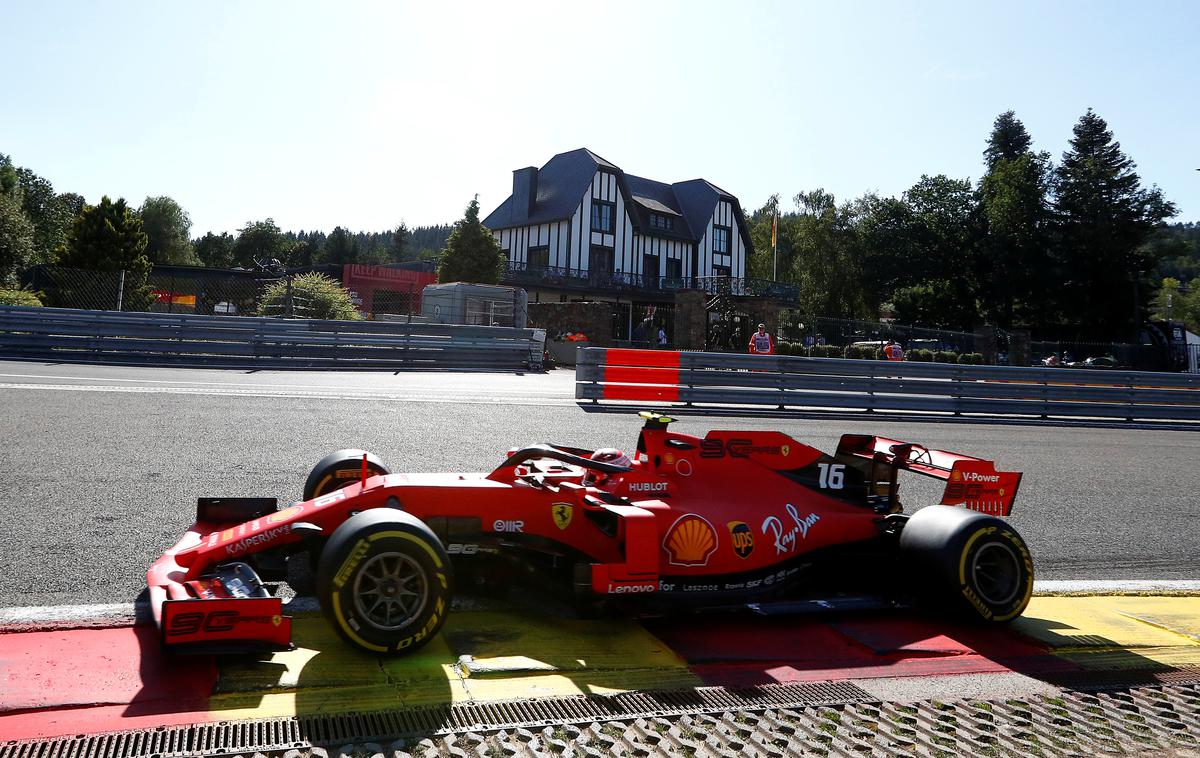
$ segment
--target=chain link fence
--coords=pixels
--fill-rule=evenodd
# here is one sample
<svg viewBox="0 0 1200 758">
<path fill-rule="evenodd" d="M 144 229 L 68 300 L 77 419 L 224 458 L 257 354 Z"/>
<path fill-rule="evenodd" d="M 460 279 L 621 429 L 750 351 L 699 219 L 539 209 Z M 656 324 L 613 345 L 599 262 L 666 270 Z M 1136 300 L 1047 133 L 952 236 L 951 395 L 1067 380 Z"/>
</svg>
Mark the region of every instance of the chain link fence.
<svg viewBox="0 0 1200 758">
<path fill-rule="evenodd" d="M 93 310 L 214 315 L 261 315 L 295 318 L 309 318 L 312 303 L 300 294 L 288 295 L 264 304 L 264 296 L 270 284 L 288 279 L 251 271 L 217 271 L 206 269 L 184 270 L 174 267 L 167 271 L 152 270 L 142 283 L 135 275 L 122 271 L 100 271 L 42 265 L 29 268 L 21 278 L 21 285 L 37 293 L 43 304 L 52 307 Z"/>
<path fill-rule="evenodd" d="M 99 271 L 43 265 L 30 268 L 22 277 L 22 284 L 40 295 L 44 306 L 95 310 L 230 315 L 256 315 L 265 285 L 272 281 L 252 272 L 215 272 L 201 269 L 183 274 L 151 271 L 143 283 L 136 276 L 123 271 Z"/>
</svg>

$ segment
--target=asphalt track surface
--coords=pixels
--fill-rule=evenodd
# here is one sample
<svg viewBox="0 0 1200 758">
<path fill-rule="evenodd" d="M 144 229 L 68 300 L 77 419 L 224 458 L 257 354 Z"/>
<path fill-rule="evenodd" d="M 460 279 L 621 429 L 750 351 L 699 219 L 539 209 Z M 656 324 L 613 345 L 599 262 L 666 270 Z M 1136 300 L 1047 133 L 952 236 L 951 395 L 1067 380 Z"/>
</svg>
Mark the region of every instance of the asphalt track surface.
<svg viewBox="0 0 1200 758">
<path fill-rule="evenodd" d="M 191 524 L 196 496 L 276 496 L 283 502 L 296 500 L 311 465 L 333 449 L 358 446 L 379 453 L 394 471 L 479 471 L 498 464 L 507 448 L 539 441 L 593 447 L 632 447 L 640 424 L 633 415 L 582 407 L 573 400 L 573 372 L 560 370 L 543 375 L 458 373 L 253 372 L 0 362 L 0 589 L 0 607 L 131 602 L 143 591 L 145 568 Z M 1136 430 L 877 419 L 686 416 L 674 428 L 699 435 L 710 429 L 777 429 L 830 452 L 843 432 L 871 433 L 994 459 L 1005 469 L 1026 472 L 1012 521 L 1031 545 L 1040 579 L 1200 579 L 1200 475 L 1200 432 Z M 941 491 L 933 481 L 908 476 L 900 491 L 908 507 L 935 502 Z"/>
</svg>

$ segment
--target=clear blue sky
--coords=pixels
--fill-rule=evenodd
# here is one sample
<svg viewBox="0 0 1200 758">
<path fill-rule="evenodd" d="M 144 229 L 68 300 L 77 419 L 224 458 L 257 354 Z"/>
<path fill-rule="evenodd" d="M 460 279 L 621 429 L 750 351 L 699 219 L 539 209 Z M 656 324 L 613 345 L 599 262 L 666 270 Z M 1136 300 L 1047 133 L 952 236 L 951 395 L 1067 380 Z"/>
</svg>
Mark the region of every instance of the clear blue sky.
<svg viewBox="0 0 1200 758">
<path fill-rule="evenodd" d="M 1 15 L 7 60 L 0 70 L 0 151 L 52 181 L 57 191 L 77 191 L 94 203 L 105 193 L 138 204 L 148 195 L 171 195 L 192 215 L 194 237 L 272 216 L 284 229 L 388 229 L 403 220 L 412 225 L 453 221 L 476 192 L 486 214 L 510 192 L 512 169 L 542 164 L 555 153 L 586 146 L 630 172 L 667 182 L 703 176 L 738 196 L 749 210 L 770 196 L 821 187 L 846 200 L 868 191 L 897 195 L 926 173 L 978 179 L 985 138 L 997 113 L 1012 108 L 1041 148 L 1059 159 L 1078 117 L 1090 106 L 1107 120 L 1148 186 L 1154 182 L 1180 207 L 1180 220 L 1200 220 L 1200 39 L 1200 2 L 1180 2 L 572 2 L 78 2 L 26 3 L 6 2 Z"/>
</svg>

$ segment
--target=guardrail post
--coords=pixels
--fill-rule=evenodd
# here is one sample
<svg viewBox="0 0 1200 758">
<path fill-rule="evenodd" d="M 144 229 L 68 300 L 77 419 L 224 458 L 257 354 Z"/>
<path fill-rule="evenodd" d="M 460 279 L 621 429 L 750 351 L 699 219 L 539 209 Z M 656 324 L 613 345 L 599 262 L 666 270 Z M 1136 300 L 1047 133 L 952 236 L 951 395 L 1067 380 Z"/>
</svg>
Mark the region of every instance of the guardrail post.
<svg viewBox="0 0 1200 758">
<path fill-rule="evenodd" d="M 1127 375 L 1126 385 L 1128 390 L 1127 397 L 1127 404 L 1129 412 L 1125 419 L 1128 423 L 1134 421 L 1133 412 L 1136 407 L 1136 394 L 1135 381 L 1132 375 Z"/>
<path fill-rule="evenodd" d="M 866 413 L 874 413 L 874 403 L 875 399 L 873 390 L 877 372 L 875 368 L 877 362 L 869 361 L 870 369 L 868 375 L 867 404 Z"/>
<path fill-rule="evenodd" d="M 956 367 L 952 379 L 954 389 L 953 392 L 953 416 L 961 416 L 962 394 L 962 384 L 964 380 L 963 369 Z"/>
<path fill-rule="evenodd" d="M 786 392 L 785 385 L 786 369 L 785 360 L 782 356 L 775 355 L 776 367 L 776 380 L 777 389 L 780 395 L 780 401 L 777 410 L 786 410 Z"/>
</svg>

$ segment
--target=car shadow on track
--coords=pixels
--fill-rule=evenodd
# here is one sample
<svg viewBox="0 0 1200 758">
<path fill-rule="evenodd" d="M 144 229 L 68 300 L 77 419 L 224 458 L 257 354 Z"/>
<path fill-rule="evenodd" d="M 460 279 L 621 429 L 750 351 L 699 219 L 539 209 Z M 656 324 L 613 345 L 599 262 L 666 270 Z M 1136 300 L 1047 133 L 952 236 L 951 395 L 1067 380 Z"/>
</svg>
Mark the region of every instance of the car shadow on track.
<svg viewBox="0 0 1200 758">
<path fill-rule="evenodd" d="M 341 641 L 319 614 L 297 618 L 293 633 L 298 649 L 265 657 L 163 659 L 151 626 L 144 635 L 143 679 L 155 682 L 129 704 L 129 714 L 163 713 L 198 703 L 165 697 L 164 681 L 186 671 L 194 689 L 205 682 L 203 672 L 212 671 L 205 706 L 210 720 L 294 718 L 302 738 L 327 743 L 336 728 L 353 729 L 353 714 L 383 714 L 378 731 L 396 736 L 431 735 L 453 726 L 454 710 L 468 704 L 573 696 L 604 700 L 627 690 L 676 691 L 675 703 L 686 706 L 688 692 L 701 704 L 696 686 L 717 685 L 739 689 L 786 683 L 1015 672 L 1057 686 L 1156 683 L 1195 656 L 1195 645 L 1180 657 L 1163 643 L 1178 637 L 1130 618 L 1127 627 L 1092 625 L 1036 601 L 1024 618 L 1003 627 L 981 627 L 908 611 L 765 617 L 746 612 L 716 616 L 682 615 L 636 621 L 625 618 L 578 619 L 534 609 L 456 609 L 437 638 L 413 654 L 387 658 L 362 652 Z"/>
</svg>

